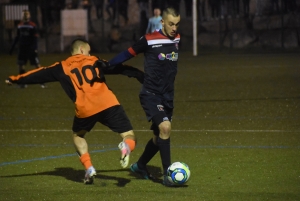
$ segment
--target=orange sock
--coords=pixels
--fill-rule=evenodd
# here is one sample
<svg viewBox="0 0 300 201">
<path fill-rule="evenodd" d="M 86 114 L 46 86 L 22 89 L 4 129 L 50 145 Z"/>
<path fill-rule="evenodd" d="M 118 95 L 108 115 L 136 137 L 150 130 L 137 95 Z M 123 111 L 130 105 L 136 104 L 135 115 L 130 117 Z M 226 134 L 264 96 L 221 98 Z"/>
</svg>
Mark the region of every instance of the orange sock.
<svg viewBox="0 0 300 201">
<path fill-rule="evenodd" d="M 129 147 L 131 151 L 132 152 L 135 148 L 135 144 L 136 144 L 134 140 L 132 139 L 128 139 L 130 138 L 124 140 L 124 141 Z"/>
<path fill-rule="evenodd" d="M 87 169 L 92 166 L 92 165 L 89 153 L 86 153 L 82 155 L 81 154 L 80 159 L 81 163 L 84 165 L 85 169 Z"/>
</svg>

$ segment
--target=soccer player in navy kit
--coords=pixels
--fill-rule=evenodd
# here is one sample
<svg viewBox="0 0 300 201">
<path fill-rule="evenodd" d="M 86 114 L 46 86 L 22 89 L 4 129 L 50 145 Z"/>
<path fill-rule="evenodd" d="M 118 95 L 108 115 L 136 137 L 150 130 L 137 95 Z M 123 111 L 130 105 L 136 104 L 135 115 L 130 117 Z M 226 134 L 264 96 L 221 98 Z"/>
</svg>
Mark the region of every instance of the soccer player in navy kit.
<svg viewBox="0 0 300 201">
<path fill-rule="evenodd" d="M 171 163 L 170 143 L 171 123 L 173 113 L 174 85 L 175 77 L 177 73 L 178 47 L 180 39 L 180 36 L 177 32 L 180 20 L 180 14 L 173 8 L 167 8 L 163 11 L 162 18 L 162 29 L 145 35 L 132 46 L 125 50 L 109 61 L 111 66 L 124 62 L 140 53 L 144 53 L 145 58 L 144 67 L 145 76 L 143 85 L 139 95 L 141 104 L 146 114 L 148 121 L 152 121 L 151 129 L 154 135 L 148 142 L 143 153 L 137 162 L 131 165 L 131 171 L 135 172 L 141 175 L 146 179 L 154 179 L 148 171 L 146 165 L 155 155 L 159 150 L 161 158 L 164 176 L 163 183 L 166 186 L 173 186 L 167 179 L 167 169 Z"/>
<path fill-rule="evenodd" d="M 13 51 L 16 44 L 19 43 L 19 49 L 18 53 L 17 62 L 19 69 L 19 74 L 22 74 L 26 72 L 25 70 L 25 66 L 28 60 L 29 60 L 31 65 L 37 67 L 35 68 L 40 68 L 40 64 L 37 52 L 38 46 L 38 30 L 36 24 L 32 21 L 30 20 L 31 16 L 29 11 L 27 10 L 23 10 L 23 14 L 22 12 L 23 17 L 22 21 L 18 24 L 17 30 L 17 34 L 14 40 L 9 53 L 12 54 Z M 45 88 L 45 86 L 42 82 L 40 87 Z M 20 85 L 21 88 L 23 88 L 27 85 Z"/>
</svg>

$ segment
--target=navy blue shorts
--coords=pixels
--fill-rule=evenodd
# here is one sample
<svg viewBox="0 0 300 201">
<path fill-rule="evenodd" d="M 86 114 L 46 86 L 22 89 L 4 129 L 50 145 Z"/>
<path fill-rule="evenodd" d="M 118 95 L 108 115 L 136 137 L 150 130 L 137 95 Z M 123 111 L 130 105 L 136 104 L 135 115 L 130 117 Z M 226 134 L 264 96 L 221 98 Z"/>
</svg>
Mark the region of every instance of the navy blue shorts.
<svg viewBox="0 0 300 201">
<path fill-rule="evenodd" d="M 17 60 L 18 58 L 17 64 L 20 65 L 26 65 L 28 60 L 30 61 L 30 65 L 38 65 L 40 63 L 39 60 L 37 52 L 36 52 L 33 50 L 28 49 L 20 48 L 18 55 L 18 56 Z"/>
<path fill-rule="evenodd" d="M 141 105 L 144 110 L 146 114 L 147 118 L 148 121 L 152 121 L 152 124 L 150 129 L 153 130 L 154 134 L 158 136 L 159 132 L 158 126 L 161 122 L 166 121 L 172 121 L 173 109 L 173 101 L 164 100 L 162 97 L 146 91 L 142 91 L 139 96 Z"/>
<path fill-rule="evenodd" d="M 111 130 L 115 132 L 120 133 L 126 132 L 130 130 L 133 130 L 133 128 L 130 121 L 121 105 L 117 105 L 109 108 L 96 114 L 86 118 L 82 118 L 74 117 L 72 130 L 76 133 L 82 130 L 85 130 L 89 132 L 94 126 L 97 122 L 99 122 L 104 125 L 111 129 Z"/>
</svg>

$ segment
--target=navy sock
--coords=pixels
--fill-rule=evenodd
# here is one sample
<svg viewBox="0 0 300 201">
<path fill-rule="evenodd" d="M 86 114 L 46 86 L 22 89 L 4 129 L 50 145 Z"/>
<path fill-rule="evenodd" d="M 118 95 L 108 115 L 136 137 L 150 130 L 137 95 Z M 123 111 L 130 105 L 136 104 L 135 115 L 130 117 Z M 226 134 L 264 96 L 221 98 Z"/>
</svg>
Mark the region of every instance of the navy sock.
<svg viewBox="0 0 300 201">
<path fill-rule="evenodd" d="M 160 153 L 163 169 L 163 174 L 166 175 L 167 175 L 167 170 L 168 168 L 171 164 L 171 159 L 170 142 L 170 138 L 166 139 L 161 139 L 159 136 L 158 138 L 158 142 L 157 142 L 159 147 Z"/>
<path fill-rule="evenodd" d="M 145 168 L 147 163 L 152 159 L 159 150 L 159 147 L 153 143 L 153 139 L 151 138 L 148 142 L 143 153 L 139 159 L 137 163 L 138 165 L 141 169 Z"/>
</svg>

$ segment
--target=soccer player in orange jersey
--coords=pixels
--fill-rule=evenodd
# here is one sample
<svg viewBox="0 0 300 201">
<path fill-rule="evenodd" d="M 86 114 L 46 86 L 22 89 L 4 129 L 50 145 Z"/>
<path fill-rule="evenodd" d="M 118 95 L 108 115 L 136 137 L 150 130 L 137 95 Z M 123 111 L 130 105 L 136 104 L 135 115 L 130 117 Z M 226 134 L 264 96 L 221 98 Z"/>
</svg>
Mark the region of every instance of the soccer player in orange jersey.
<svg viewBox="0 0 300 201">
<path fill-rule="evenodd" d="M 113 131 L 119 133 L 123 140 L 118 146 L 121 152 L 121 156 L 120 163 L 123 168 L 127 167 L 130 153 L 134 150 L 136 142 L 132 126 L 125 112 L 112 91 L 108 87 L 105 81 L 104 74 L 121 74 L 137 78 L 142 84 L 144 76 L 143 72 L 133 67 L 120 64 L 109 70 L 102 67 L 106 65 L 106 61 L 90 55 L 90 46 L 87 41 L 80 39 L 75 39 L 71 46 L 71 56 L 65 60 L 56 63 L 48 67 L 42 67 L 17 76 L 10 76 L 6 81 L 7 84 L 34 84 L 58 81 L 66 93 L 75 105 L 75 116 L 73 122 L 73 139 L 76 150 L 86 171 L 84 181 L 85 184 L 92 184 L 96 175 L 96 171 L 92 164 L 88 149 L 88 145 L 85 139 L 85 134 L 91 130 L 98 121 L 108 127 Z"/>
</svg>

